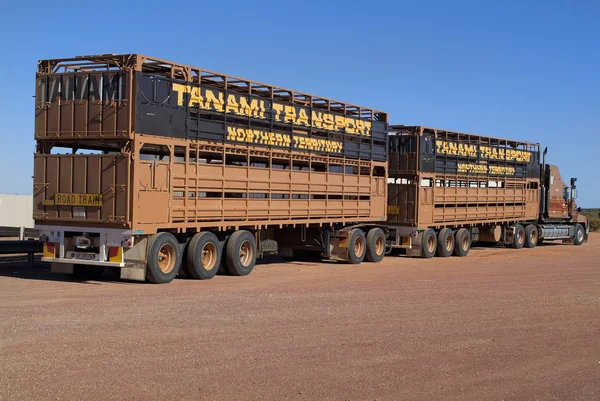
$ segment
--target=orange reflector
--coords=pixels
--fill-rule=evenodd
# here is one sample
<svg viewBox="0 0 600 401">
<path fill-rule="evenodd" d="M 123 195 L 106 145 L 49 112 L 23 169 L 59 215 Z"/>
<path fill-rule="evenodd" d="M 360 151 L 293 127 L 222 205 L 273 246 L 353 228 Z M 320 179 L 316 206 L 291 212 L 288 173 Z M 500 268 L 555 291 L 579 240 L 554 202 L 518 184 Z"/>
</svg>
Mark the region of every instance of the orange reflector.
<svg viewBox="0 0 600 401">
<path fill-rule="evenodd" d="M 116 262 L 120 263 L 123 262 L 123 248 L 121 247 L 109 247 L 109 262 Z"/>
<path fill-rule="evenodd" d="M 401 245 L 404 246 L 410 246 L 411 244 L 411 239 L 410 237 L 406 237 L 402 236 L 401 239 Z"/>
<path fill-rule="evenodd" d="M 43 257 L 48 258 L 55 258 L 55 250 L 56 248 L 55 243 L 45 242 L 43 244 Z"/>
</svg>

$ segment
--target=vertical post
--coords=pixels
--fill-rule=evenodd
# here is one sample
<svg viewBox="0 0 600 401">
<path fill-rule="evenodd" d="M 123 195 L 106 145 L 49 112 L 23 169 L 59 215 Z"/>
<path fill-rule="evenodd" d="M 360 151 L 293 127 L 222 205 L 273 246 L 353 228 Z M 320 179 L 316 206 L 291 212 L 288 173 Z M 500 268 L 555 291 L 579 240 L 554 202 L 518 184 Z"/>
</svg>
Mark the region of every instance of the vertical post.
<svg viewBox="0 0 600 401">
<path fill-rule="evenodd" d="M 26 227 L 22 226 L 20 228 L 19 236 L 19 240 L 24 240 L 25 228 Z"/>
</svg>

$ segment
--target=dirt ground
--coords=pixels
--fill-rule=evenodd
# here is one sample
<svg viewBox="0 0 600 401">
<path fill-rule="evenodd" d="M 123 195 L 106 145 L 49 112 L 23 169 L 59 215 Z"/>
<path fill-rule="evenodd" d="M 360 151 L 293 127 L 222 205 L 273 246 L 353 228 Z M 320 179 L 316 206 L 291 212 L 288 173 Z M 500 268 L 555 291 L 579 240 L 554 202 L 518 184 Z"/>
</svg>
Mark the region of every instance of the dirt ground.
<svg viewBox="0 0 600 401">
<path fill-rule="evenodd" d="M 168 285 L 122 282 L 108 276 L 100 281 L 81 282 L 47 272 L 47 266 L 26 267 L 8 259 L 0 265 L 0 400 L 472 400 L 600 400 L 600 235 L 592 235 L 589 242 L 580 247 L 558 244 L 543 244 L 534 249 L 474 248 L 468 257 L 429 260 L 388 257 L 380 264 L 363 263 L 357 266 L 331 263 L 303 262 L 260 264 L 248 278 L 220 276 L 207 282 L 179 279 Z"/>
</svg>

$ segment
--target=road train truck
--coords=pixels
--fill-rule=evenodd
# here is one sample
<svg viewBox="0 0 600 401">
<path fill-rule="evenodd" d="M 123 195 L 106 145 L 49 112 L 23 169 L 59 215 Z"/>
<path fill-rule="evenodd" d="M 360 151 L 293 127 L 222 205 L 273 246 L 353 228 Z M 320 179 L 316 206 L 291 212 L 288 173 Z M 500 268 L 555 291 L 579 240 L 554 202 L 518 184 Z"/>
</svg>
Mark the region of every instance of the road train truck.
<svg viewBox="0 0 600 401">
<path fill-rule="evenodd" d="M 233 275 L 248 275 L 259 256 L 276 253 L 293 256 L 294 252 L 319 250 L 326 258 L 354 263 L 382 260 L 386 249 L 387 171 L 388 116 L 385 112 L 136 54 L 92 56 L 39 61 L 36 87 L 34 185 L 34 218 L 44 244 L 43 260 L 52 263 L 52 271 L 88 277 L 100 275 L 107 267 L 119 271 L 121 278 L 167 283 L 179 274 L 200 279 L 212 278 L 220 268 Z"/>
<path fill-rule="evenodd" d="M 257 258 L 271 253 L 291 257 L 299 253 L 315 252 L 326 258 L 351 263 L 378 262 L 394 248 L 405 248 L 409 256 L 465 256 L 473 242 L 503 242 L 515 247 L 534 246 L 541 241 L 559 239 L 579 244 L 587 238 L 588 221 L 577 213 L 575 183 L 565 187 L 556 167 L 540 163 L 539 145 L 419 127 L 389 126 L 386 112 L 137 54 L 119 55 L 111 54 L 39 61 L 36 77 L 34 184 L 34 219 L 44 245 L 43 261 L 51 262 L 51 271 L 93 279 L 110 267 L 126 279 L 168 283 L 178 275 L 201 279 L 211 279 L 218 271 L 241 276 L 251 273 Z"/>
<path fill-rule="evenodd" d="M 525 247 L 532 248 L 543 241 L 559 240 L 579 245 L 588 240 L 589 226 L 587 218 L 579 213 L 575 200 L 577 196 L 576 178 L 572 178 L 569 185 L 565 184 L 557 167 L 545 163 L 546 149 L 540 156 L 540 144 L 502 139 L 418 126 L 390 125 L 387 230 L 391 247 L 406 249 L 407 255 L 424 257 L 441 256 L 466 256 L 473 242 L 503 243 L 517 249 Z"/>
</svg>

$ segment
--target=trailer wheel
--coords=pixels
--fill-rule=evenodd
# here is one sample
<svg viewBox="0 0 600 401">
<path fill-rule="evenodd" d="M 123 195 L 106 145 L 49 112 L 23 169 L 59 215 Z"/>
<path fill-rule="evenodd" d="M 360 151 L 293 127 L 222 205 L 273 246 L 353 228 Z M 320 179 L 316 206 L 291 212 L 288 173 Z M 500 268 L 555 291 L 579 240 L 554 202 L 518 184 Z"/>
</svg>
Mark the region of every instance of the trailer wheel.
<svg viewBox="0 0 600 401">
<path fill-rule="evenodd" d="M 187 256 L 187 265 L 188 271 L 191 277 L 204 280 L 209 279 L 215 276 L 219 268 L 221 260 L 221 248 L 220 243 L 215 234 L 208 232 L 201 232 L 194 235 L 190 241 Z"/>
<path fill-rule="evenodd" d="M 226 253 L 226 262 L 229 273 L 235 276 L 245 276 L 251 273 L 255 265 L 257 252 L 255 237 L 250 232 L 243 230 L 238 230 L 231 235 L 227 242 Z"/>
<path fill-rule="evenodd" d="M 379 262 L 383 259 L 385 254 L 386 240 L 384 232 L 381 228 L 372 228 L 367 234 L 366 240 L 367 246 L 367 251 L 366 258 L 371 262 Z"/>
<path fill-rule="evenodd" d="M 526 239 L 526 234 L 524 229 L 522 225 L 518 224 L 514 227 L 514 237 L 511 246 L 516 249 L 520 249 L 524 246 Z"/>
<path fill-rule="evenodd" d="M 360 229 L 356 229 L 351 230 L 349 234 L 348 247 L 348 255 L 347 262 L 351 264 L 360 264 L 364 259 L 367 252 L 367 243 L 364 232 Z"/>
<path fill-rule="evenodd" d="M 73 276 L 81 280 L 95 280 L 100 278 L 104 272 L 105 272 L 106 268 L 102 266 L 88 265 L 77 264 L 73 266 Z"/>
<path fill-rule="evenodd" d="M 466 257 L 469 252 L 471 244 L 471 238 L 469 230 L 465 229 L 466 228 L 461 228 L 456 232 L 455 236 L 455 240 L 454 255 L 461 257 Z"/>
<path fill-rule="evenodd" d="M 422 257 L 427 258 L 432 258 L 435 254 L 437 247 L 437 240 L 435 231 L 430 228 L 420 234 L 422 235 L 421 241 L 422 243 Z"/>
<path fill-rule="evenodd" d="M 539 234 L 536 226 L 532 224 L 531 224 L 525 227 L 525 247 L 529 248 L 533 248 L 537 245 L 539 236 Z"/>
<path fill-rule="evenodd" d="M 578 223 L 578 224 L 575 225 L 574 234 L 574 244 L 577 245 L 582 245 L 584 241 L 585 237 L 585 231 L 582 225 Z"/>
<path fill-rule="evenodd" d="M 177 275 L 181 266 L 181 248 L 176 238 L 172 234 L 165 232 L 161 232 L 151 236 L 148 240 L 147 249 L 148 249 L 147 260 L 147 266 L 146 270 L 148 281 L 158 284 L 165 284 L 171 282 Z"/>
<path fill-rule="evenodd" d="M 455 245 L 455 241 L 454 234 L 452 230 L 448 228 L 445 228 L 439 231 L 438 238 L 437 255 L 441 257 L 447 257 L 451 256 L 454 250 Z"/>
</svg>

